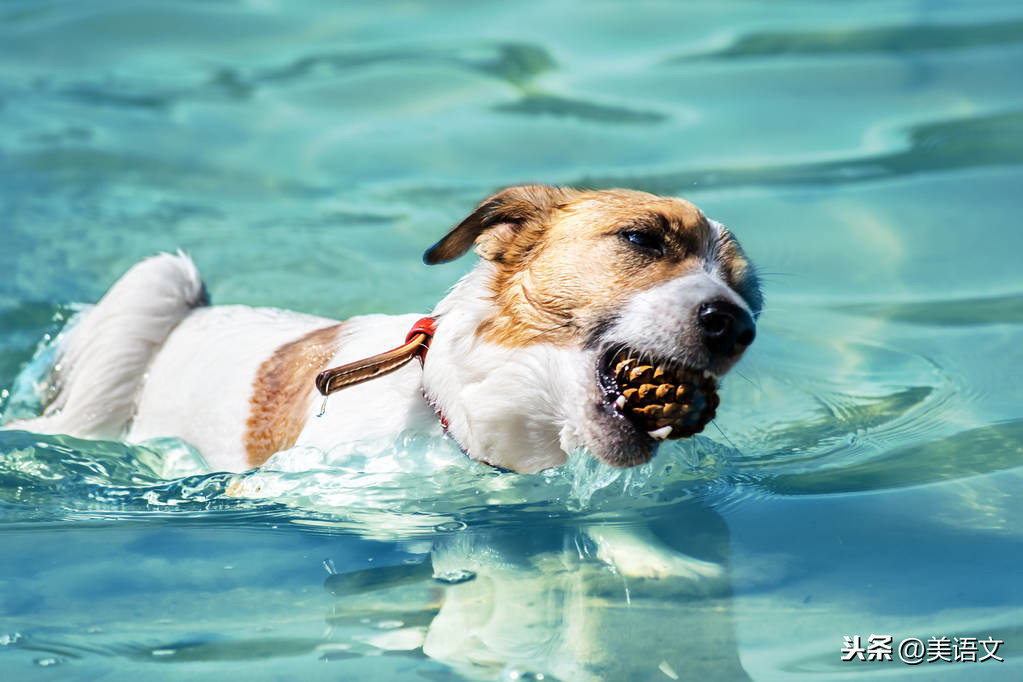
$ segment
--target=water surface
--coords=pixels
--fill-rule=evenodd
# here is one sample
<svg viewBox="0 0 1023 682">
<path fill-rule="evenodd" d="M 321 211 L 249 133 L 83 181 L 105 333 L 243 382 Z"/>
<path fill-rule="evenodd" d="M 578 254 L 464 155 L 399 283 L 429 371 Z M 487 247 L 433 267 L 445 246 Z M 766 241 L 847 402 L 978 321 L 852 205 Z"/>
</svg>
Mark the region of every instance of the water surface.
<svg viewBox="0 0 1023 682">
<path fill-rule="evenodd" d="M 5 431 L 0 437 L 0 666 L 4 679 L 509 679 L 839 679 L 1020 679 L 1022 671 L 1023 392 L 1020 388 L 1023 231 L 1018 230 L 1023 154 L 1023 9 L 1009 1 L 586 3 L 280 3 L 270 2 L 7 2 L 0 9 L 0 401 L 6 418 L 30 412 L 47 340 L 134 262 L 158 250 L 185 249 L 199 265 L 215 302 L 291 308 L 332 317 L 428 310 L 472 261 L 424 268 L 420 253 L 494 188 L 531 181 L 600 187 L 622 186 L 687 197 L 734 230 L 762 271 L 768 301 L 755 345 L 724 383 L 717 424 L 632 473 L 612 472 L 578 456 L 561 469 L 523 478 L 466 462 L 452 446 L 405 435 L 346 453 L 285 452 L 263 471 L 234 475 L 208 471 L 187 444 L 167 440 L 138 447 Z M 845 635 L 1001 639 L 1003 663 L 840 662 Z M 690 575 L 632 581 L 601 561 L 594 535 L 654 532 L 690 560 Z"/>
</svg>

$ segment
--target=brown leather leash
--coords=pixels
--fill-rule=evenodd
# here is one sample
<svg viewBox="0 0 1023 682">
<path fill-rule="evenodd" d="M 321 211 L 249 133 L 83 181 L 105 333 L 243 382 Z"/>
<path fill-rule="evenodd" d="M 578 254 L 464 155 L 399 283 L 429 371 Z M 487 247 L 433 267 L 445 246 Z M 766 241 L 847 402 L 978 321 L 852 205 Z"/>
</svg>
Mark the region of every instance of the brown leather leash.
<svg viewBox="0 0 1023 682">
<path fill-rule="evenodd" d="M 315 380 L 316 389 L 325 397 L 339 390 L 362 383 L 395 371 L 417 357 L 423 363 L 436 329 L 436 320 L 431 317 L 424 317 L 416 322 L 409 332 L 403 345 L 383 353 L 325 370 L 319 373 Z"/>
</svg>

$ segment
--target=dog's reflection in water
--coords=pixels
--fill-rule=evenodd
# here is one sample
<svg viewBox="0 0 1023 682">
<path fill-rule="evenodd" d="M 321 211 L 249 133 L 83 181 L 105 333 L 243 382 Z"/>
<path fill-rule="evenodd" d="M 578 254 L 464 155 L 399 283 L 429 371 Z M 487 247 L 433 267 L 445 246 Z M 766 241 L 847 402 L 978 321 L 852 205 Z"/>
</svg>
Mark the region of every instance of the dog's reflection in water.
<svg viewBox="0 0 1023 682">
<path fill-rule="evenodd" d="M 660 518 L 582 529 L 555 523 L 494 527 L 478 532 L 468 529 L 438 538 L 428 558 L 419 563 L 330 575 L 324 586 L 340 599 L 327 618 L 333 629 L 331 643 L 321 647 L 325 660 L 363 655 L 374 648 L 380 653 L 428 657 L 447 664 L 469 679 L 651 680 L 688 679 L 715 680 L 747 679 L 737 654 L 727 565 L 728 533 L 723 518 L 704 505 L 691 502 L 674 506 Z"/>
</svg>

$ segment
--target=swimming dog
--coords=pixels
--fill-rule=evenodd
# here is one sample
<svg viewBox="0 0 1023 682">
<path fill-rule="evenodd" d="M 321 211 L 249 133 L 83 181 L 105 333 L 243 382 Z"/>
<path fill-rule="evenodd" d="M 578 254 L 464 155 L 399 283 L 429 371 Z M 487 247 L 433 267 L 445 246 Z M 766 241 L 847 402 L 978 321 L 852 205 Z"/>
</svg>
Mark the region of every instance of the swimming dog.
<svg viewBox="0 0 1023 682">
<path fill-rule="evenodd" d="M 489 197 L 424 254 L 426 264 L 452 261 L 474 246 L 480 260 L 437 305 L 430 315 L 368 315 L 340 321 L 275 309 L 209 305 L 205 287 L 192 261 L 183 254 L 154 256 L 134 266 L 66 334 L 58 348 L 43 416 L 6 427 L 135 442 L 169 435 L 194 444 L 214 470 L 240 471 L 260 466 L 276 452 L 299 444 L 321 448 L 413 430 L 447 433 L 470 458 L 516 472 L 531 473 L 561 464 L 578 447 L 615 468 L 647 463 L 664 438 L 687 436 L 704 427 L 717 405 L 717 378 L 731 368 L 753 340 L 762 300 L 756 273 L 733 234 L 686 200 L 627 190 L 590 191 L 535 185 L 508 188 Z M 329 411 L 316 418 L 320 399 L 314 383 L 321 370 L 340 363 L 373 380 L 332 395 Z M 410 343 L 374 364 L 356 362 L 411 339 Z M 334 390 L 330 376 L 318 384 L 323 394 Z M 345 383 L 352 370 L 331 375 Z"/>
<path fill-rule="evenodd" d="M 83 313 L 59 338 L 42 416 L 4 427 L 135 442 L 169 435 L 194 444 L 214 470 L 243 471 L 263 465 L 274 453 L 299 445 L 326 450 L 412 431 L 451 437 L 471 459 L 529 474 L 562 463 L 579 448 L 611 466 L 626 467 L 648 462 L 664 439 L 693 435 L 714 416 L 718 377 L 732 368 L 753 340 L 762 298 L 754 269 L 731 232 L 686 201 L 627 190 L 589 191 L 521 185 L 489 197 L 424 255 L 428 264 L 451 261 L 474 247 L 480 259 L 428 315 L 371 315 L 338 321 L 293 312 L 237 306 L 210 306 L 200 275 L 187 256 L 162 254 L 131 267 L 96 305 Z M 423 571 L 471 568 L 476 580 L 450 587 L 428 627 L 406 628 L 403 648 L 421 647 L 428 656 L 476 671 L 523 659 L 570 679 L 675 677 L 671 666 L 691 665 L 678 638 L 728 651 L 731 635 L 726 535 L 707 530 L 724 525 L 712 514 L 686 514 L 673 506 L 666 533 L 651 523 L 587 524 L 582 530 L 530 529 L 530 552 L 504 550 L 487 531 L 439 538 Z M 707 597 L 684 630 L 647 627 L 652 605 L 663 605 L 664 593 Z M 608 595 L 624 580 L 626 609 L 609 608 Z M 318 405 L 330 393 L 330 407 L 318 418 Z M 709 535 L 715 541 L 709 551 L 696 540 Z"/>
</svg>

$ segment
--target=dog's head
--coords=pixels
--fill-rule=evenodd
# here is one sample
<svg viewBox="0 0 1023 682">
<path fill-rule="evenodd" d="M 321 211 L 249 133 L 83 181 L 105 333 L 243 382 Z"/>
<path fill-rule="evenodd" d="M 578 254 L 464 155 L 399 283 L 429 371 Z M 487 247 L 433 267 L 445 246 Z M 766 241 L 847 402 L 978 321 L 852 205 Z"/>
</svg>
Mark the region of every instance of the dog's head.
<svg viewBox="0 0 1023 682">
<path fill-rule="evenodd" d="M 705 427 L 717 405 L 717 377 L 730 370 L 753 340 L 762 298 L 755 272 L 732 233 L 685 200 L 626 190 L 582 191 L 544 186 L 512 187 L 489 198 L 426 253 L 423 260 L 432 264 L 454 259 L 474 245 L 489 275 L 484 280 L 486 307 L 473 332 L 477 341 L 518 352 L 541 347 L 573 350 L 586 367 L 581 384 L 562 393 L 561 398 L 584 405 L 576 429 L 582 442 L 595 456 L 615 466 L 632 466 L 650 460 L 661 438 L 690 436 Z M 490 462 L 487 453 L 470 453 Z"/>
</svg>

